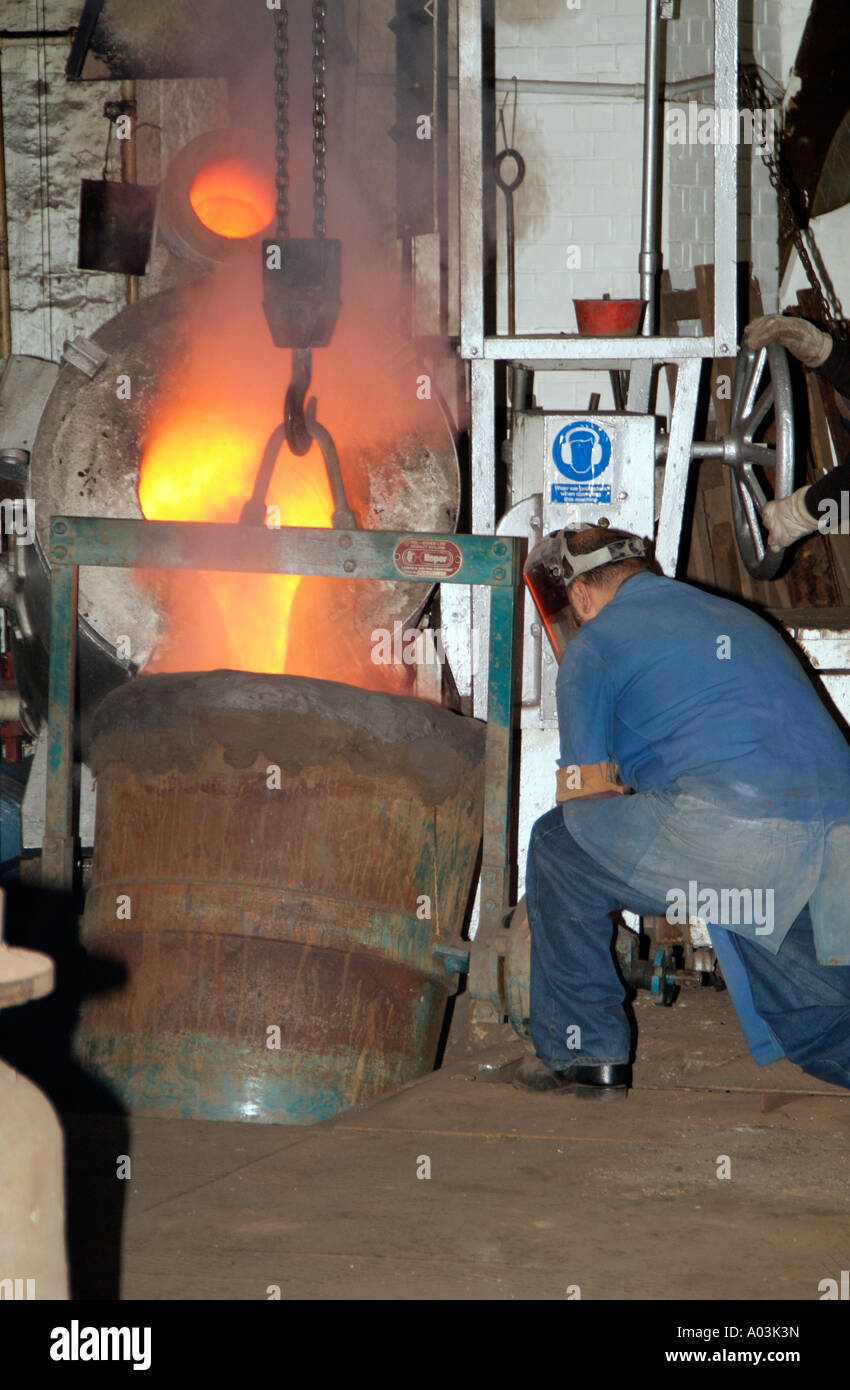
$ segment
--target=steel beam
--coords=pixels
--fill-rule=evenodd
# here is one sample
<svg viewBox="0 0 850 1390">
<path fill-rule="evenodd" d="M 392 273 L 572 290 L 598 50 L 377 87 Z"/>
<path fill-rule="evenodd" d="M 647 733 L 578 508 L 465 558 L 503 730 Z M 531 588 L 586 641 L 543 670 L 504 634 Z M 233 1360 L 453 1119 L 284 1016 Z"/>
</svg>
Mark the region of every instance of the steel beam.
<svg viewBox="0 0 850 1390">
<path fill-rule="evenodd" d="M 87 565 L 329 576 L 394 580 L 475 584 L 504 587 L 512 583 L 509 559 L 518 544 L 512 538 L 291 527 L 249 527 L 218 523 L 151 521 L 89 517 L 54 517 L 51 526 L 51 567 Z M 402 553 L 408 545 L 434 552 L 419 561 L 423 572 L 411 574 Z M 456 556 L 457 570 L 448 574 L 439 556 Z"/>
<path fill-rule="evenodd" d="M 478 359 L 470 363 L 470 421 L 471 503 L 472 532 L 481 536 L 495 534 L 497 515 L 497 502 L 495 489 L 496 467 L 495 442 L 496 432 L 495 409 L 495 362 Z M 472 624 L 471 641 L 479 653 L 489 649 L 489 592 L 480 590 L 472 592 Z M 472 676 L 473 712 L 476 718 L 488 718 L 487 700 L 488 688 L 480 670 Z"/>
<path fill-rule="evenodd" d="M 485 326 L 484 284 L 483 128 L 482 59 L 482 23 L 481 0 L 458 0 L 458 149 L 460 228 L 460 354 L 465 359 L 482 358 Z"/>
<path fill-rule="evenodd" d="M 738 0 L 715 0 L 715 18 L 714 37 L 716 141 L 714 147 L 714 339 L 713 352 L 705 354 L 720 357 L 736 355 L 738 340 L 737 307 L 738 217 L 738 36 Z M 723 112 L 734 121 L 734 138 L 727 140 L 723 138 Z"/>
<path fill-rule="evenodd" d="M 661 268 L 660 241 L 661 122 L 662 118 L 661 98 L 663 87 L 660 0 L 646 0 L 645 59 L 641 249 L 639 259 L 640 297 L 646 305 L 641 332 L 646 337 L 653 336 L 657 330 L 658 280 Z"/>
<path fill-rule="evenodd" d="M 503 336 L 488 336 L 484 341 L 484 354 L 490 360 L 546 363 L 549 370 L 561 365 L 565 367 L 587 361 L 606 369 L 612 363 L 644 359 L 673 363 L 694 358 L 714 356 L 714 339 L 709 337 L 600 338 L 566 334 L 554 335 L 539 334 L 513 337 Z"/>
</svg>

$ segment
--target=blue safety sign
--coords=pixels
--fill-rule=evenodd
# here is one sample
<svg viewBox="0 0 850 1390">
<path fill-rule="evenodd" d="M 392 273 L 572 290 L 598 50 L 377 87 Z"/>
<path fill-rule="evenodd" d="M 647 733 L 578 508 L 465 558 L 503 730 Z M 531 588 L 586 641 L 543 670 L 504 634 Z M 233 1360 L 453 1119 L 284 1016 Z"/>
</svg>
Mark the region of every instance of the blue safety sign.
<svg viewBox="0 0 850 1390">
<path fill-rule="evenodd" d="M 588 420 L 577 420 L 562 428 L 555 437 L 552 446 L 552 456 L 557 469 L 567 481 L 552 483 L 551 498 L 553 502 L 578 504 L 585 503 L 611 503 L 611 479 L 596 481 L 609 467 L 612 454 L 611 438 L 600 425 Z"/>
</svg>

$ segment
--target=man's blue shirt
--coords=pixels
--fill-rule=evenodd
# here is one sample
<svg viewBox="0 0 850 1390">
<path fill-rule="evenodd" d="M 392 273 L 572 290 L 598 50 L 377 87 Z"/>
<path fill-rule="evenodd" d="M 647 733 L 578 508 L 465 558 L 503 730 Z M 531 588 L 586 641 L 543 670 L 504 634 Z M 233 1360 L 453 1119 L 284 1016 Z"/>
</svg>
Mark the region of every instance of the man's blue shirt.
<svg viewBox="0 0 850 1390">
<path fill-rule="evenodd" d="M 558 671 L 557 692 L 562 766 L 614 761 L 624 782 L 639 792 L 667 791 L 683 778 L 695 779 L 734 803 L 739 798 L 749 815 L 806 817 L 808 809 L 835 813 L 850 806 L 850 745 L 820 699 L 794 651 L 770 625 L 740 605 L 652 573 L 641 572 L 629 578 L 595 618 L 584 624 L 569 644 Z"/>
</svg>

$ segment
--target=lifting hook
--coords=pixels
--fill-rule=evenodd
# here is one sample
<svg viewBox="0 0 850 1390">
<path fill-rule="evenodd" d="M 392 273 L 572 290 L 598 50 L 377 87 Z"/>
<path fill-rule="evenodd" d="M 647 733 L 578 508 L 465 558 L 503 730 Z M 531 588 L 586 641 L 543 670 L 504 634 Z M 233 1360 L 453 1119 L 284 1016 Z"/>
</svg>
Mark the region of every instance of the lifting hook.
<svg viewBox="0 0 850 1390">
<path fill-rule="evenodd" d="M 310 348 L 292 348 L 292 374 L 284 405 L 284 424 L 287 443 L 292 453 L 299 457 L 305 455 L 311 447 L 312 439 L 305 423 L 304 405 L 312 374 L 312 352 Z"/>
</svg>

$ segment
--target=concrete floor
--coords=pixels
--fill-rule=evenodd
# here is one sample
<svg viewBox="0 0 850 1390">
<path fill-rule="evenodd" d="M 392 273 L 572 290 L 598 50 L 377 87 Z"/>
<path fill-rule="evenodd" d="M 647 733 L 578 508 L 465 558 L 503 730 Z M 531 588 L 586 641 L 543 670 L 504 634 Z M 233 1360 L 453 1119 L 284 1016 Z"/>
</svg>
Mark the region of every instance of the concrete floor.
<svg viewBox="0 0 850 1390">
<path fill-rule="evenodd" d="M 106 1176 L 124 1199 L 119 1294 L 128 1299 L 264 1300 L 275 1285 L 283 1299 L 564 1300 L 575 1285 L 585 1300 L 818 1300 L 818 1282 L 850 1267 L 850 1189 L 846 1183 L 850 1093 L 813 1081 L 785 1061 L 760 1070 L 751 1062 L 726 994 L 690 990 L 670 1009 L 656 1008 L 644 993 L 635 1002 L 640 1038 L 634 1088 L 625 1102 L 586 1102 L 568 1096 L 526 1097 L 498 1078 L 498 1065 L 524 1053 L 518 1042 L 477 1052 L 463 1038 L 451 1044 L 444 1069 L 377 1103 L 309 1129 L 144 1119 L 129 1121 L 129 1136 L 108 1119 L 68 1118 L 69 1171 L 76 1204 L 75 1281 L 78 1294 L 107 1297 L 118 1210 L 104 1201 Z M 121 1151 L 132 1155 L 132 1180 L 115 1184 L 115 1157 Z M 430 1158 L 430 1179 L 416 1178 L 422 1155 Z M 731 1177 L 718 1179 L 718 1161 L 730 1159 Z"/>
</svg>

